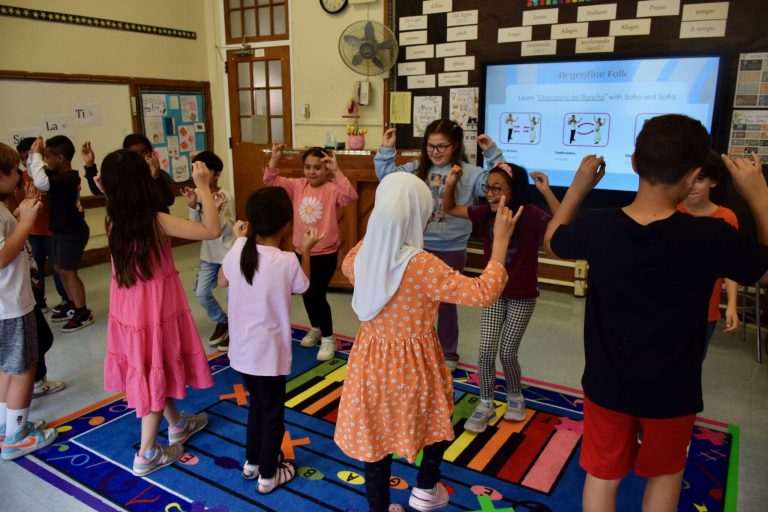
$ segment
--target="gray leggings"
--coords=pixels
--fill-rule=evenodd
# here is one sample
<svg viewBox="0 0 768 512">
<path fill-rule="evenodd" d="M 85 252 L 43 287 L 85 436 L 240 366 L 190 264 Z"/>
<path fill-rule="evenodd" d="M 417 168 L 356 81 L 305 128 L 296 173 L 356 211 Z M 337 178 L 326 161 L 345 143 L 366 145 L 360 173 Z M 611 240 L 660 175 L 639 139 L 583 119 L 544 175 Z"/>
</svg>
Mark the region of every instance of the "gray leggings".
<svg viewBox="0 0 768 512">
<path fill-rule="evenodd" d="M 519 394 L 521 390 L 521 370 L 518 358 L 518 350 L 523 336 L 535 307 L 536 299 L 509 299 L 500 297 L 494 304 L 482 309 L 481 332 L 481 339 L 479 347 L 479 366 L 481 398 L 485 400 L 492 400 L 494 396 L 496 369 L 496 354 L 499 353 L 507 384 L 507 393 L 512 394 Z M 499 351 L 499 341 L 501 346 Z"/>
</svg>

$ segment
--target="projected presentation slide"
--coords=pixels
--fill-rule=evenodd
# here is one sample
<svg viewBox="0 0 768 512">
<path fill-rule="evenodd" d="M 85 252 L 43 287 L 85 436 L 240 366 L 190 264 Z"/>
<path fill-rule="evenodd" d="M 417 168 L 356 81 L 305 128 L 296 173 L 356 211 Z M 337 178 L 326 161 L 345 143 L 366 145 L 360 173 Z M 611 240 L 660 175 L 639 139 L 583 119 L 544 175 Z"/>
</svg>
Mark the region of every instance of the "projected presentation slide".
<svg viewBox="0 0 768 512">
<path fill-rule="evenodd" d="M 637 190 L 637 178 L 630 165 L 636 136 L 649 118 L 668 113 L 682 113 L 699 120 L 711 131 L 719 65 L 719 57 L 687 57 L 622 60 L 493 65 L 486 66 L 484 132 L 490 135 L 502 150 L 506 160 L 527 168 L 545 172 L 554 186 L 568 186 L 583 157 L 589 153 L 605 156 L 607 173 L 598 188 L 614 190 Z"/>
</svg>

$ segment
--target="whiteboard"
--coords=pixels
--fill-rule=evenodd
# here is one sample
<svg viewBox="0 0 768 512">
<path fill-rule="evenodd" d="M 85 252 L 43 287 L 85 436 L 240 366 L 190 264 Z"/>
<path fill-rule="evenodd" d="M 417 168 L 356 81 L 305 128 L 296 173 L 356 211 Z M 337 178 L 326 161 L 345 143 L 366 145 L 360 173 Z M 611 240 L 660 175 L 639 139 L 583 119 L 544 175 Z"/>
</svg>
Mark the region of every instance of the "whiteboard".
<svg viewBox="0 0 768 512">
<path fill-rule="evenodd" d="M 80 147 L 84 141 L 90 141 L 98 164 L 109 152 L 122 147 L 123 138 L 133 132 L 129 84 L 46 81 L 1 79 L 0 84 L 0 141 L 15 147 L 19 137 L 42 135 L 45 139 L 59 133 L 69 136 L 77 149 L 72 162 L 73 168 L 82 172 L 84 164 L 80 154 Z M 85 196 L 89 188 L 83 187 L 81 191 Z"/>
</svg>

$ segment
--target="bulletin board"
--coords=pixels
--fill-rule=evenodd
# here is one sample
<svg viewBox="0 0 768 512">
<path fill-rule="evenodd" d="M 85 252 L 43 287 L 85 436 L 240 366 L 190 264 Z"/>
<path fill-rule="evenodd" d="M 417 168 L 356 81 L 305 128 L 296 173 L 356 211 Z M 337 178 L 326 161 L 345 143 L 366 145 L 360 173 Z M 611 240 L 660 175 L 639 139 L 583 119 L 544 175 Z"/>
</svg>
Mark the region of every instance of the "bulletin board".
<svg viewBox="0 0 768 512">
<path fill-rule="evenodd" d="M 174 182 L 181 183 L 191 179 L 191 160 L 199 152 L 212 149 L 212 126 L 209 88 L 205 85 L 195 87 L 176 85 L 140 84 L 135 87 L 136 110 L 141 132 L 149 139 L 163 170 L 171 175 Z"/>
<path fill-rule="evenodd" d="M 409 122 L 398 122 L 398 148 L 414 148 L 420 145 L 420 131 L 433 117 L 454 118 L 472 136 L 477 134 L 477 119 L 482 109 L 482 67 L 485 63 L 520 61 L 539 61 L 623 55 L 632 56 L 660 56 L 672 53 L 716 53 L 727 56 L 733 65 L 728 74 L 729 84 L 736 84 L 738 53 L 764 51 L 768 48 L 768 34 L 760 20 L 768 19 L 768 2 L 689 0 L 581 0 L 508 0 L 501 2 L 478 2 L 474 0 L 437 0 L 421 1 L 391 0 L 388 15 L 401 46 L 391 85 L 391 99 L 410 102 Z M 716 140 L 726 140 L 731 111 L 724 114 L 723 133 L 716 134 Z"/>
</svg>

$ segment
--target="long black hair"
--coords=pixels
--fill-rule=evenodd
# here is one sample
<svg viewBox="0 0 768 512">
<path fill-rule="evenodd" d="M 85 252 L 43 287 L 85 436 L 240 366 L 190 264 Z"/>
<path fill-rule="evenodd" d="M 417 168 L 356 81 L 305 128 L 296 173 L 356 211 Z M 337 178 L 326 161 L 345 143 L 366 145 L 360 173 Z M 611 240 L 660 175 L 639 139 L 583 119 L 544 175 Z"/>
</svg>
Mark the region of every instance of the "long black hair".
<svg viewBox="0 0 768 512">
<path fill-rule="evenodd" d="M 252 286 L 255 273 L 258 269 L 258 253 L 256 245 L 256 236 L 271 236 L 277 233 L 293 220 L 293 208 L 289 197 L 285 190 L 279 187 L 264 187 L 251 194 L 246 203 L 246 216 L 251 227 L 251 232 L 242 251 L 240 261 L 240 269 L 247 283 Z"/>
<path fill-rule="evenodd" d="M 450 164 L 453 165 L 461 165 L 461 161 L 466 161 L 463 144 L 463 129 L 455 121 L 444 119 L 437 119 L 428 125 L 423 136 L 420 159 L 416 174 L 419 178 L 426 181 L 428 176 L 428 172 L 432 165 L 427 148 L 429 136 L 433 134 L 440 134 L 446 137 L 450 142 L 453 148 L 452 158 Z"/>
<path fill-rule="evenodd" d="M 102 162 L 101 169 L 102 183 L 107 200 L 106 209 L 106 227 L 109 247 L 114 265 L 115 276 L 119 287 L 129 288 L 138 281 L 144 281 L 152 279 L 154 263 L 160 260 L 162 247 L 166 239 L 157 217 L 158 212 L 150 169 L 144 158 L 137 154 L 127 150 L 117 150 L 107 155 Z"/>
</svg>

